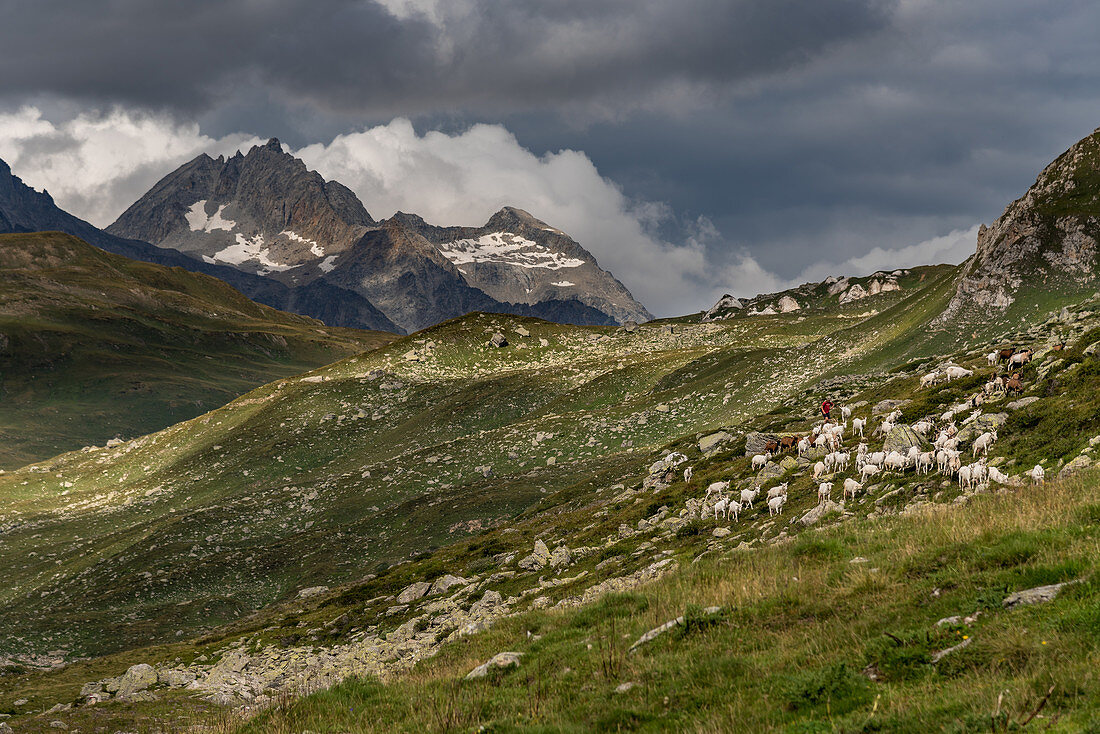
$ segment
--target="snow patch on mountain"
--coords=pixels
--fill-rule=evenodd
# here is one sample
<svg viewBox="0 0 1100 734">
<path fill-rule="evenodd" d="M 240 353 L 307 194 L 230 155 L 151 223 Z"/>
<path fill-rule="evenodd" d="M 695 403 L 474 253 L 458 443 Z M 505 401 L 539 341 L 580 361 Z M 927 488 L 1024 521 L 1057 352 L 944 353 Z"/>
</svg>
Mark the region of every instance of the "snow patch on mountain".
<svg viewBox="0 0 1100 734">
<path fill-rule="evenodd" d="M 289 230 L 283 230 L 280 234 L 293 241 L 310 245 L 310 252 L 317 257 L 322 257 L 325 253 L 324 248 L 319 245 L 316 241 L 305 238 L 293 231 Z"/>
<path fill-rule="evenodd" d="M 472 239 L 462 239 L 438 245 L 441 253 L 456 265 L 471 263 L 498 263 L 525 268 L 543 268 L 554 270 L 579 267 L 585 264 L 583 260 L 566 256 L 514 233 L 502 232 L 494 232 Z"/>
<path fill-rule="evenodd" d="M 192 231 L 201 231 L 209 233 L 215 230 L 221 230 L 230 231 L 236 226 L 236 222 L 223 218 L 222 214 L 227 205 L 220 205 L 214 215 L 207 215 L 205 211 L 207 200 L 203 199 L 192 204 L 188 212 L 184 215 Z"/>
<path fill-rule="evenodd" d="M 291 266 L 280 264 L 270 259 L 270 250 L 264 246 L 265 242 L 261 233 L 249 238 L 239 233 L 235 237 L 236 243 L 225 248 L 214 254 L 213 259 L 234 265 L 240 265 L 246 262 L 255 261 L 269 271 L 280 271 L 289 269 Z"/>
<path fill-rule="evenodd" d="M 318 266 L 323 272 L 328 273 L 335 269 L 335 261 L 338 256 L 336 255 L 330 255 L 323 260 Z"/>
<path fill-rule="evenodd" d="M 567 280 L 562 280 L 564 281 L 559 281 L 551 283 L 552 286 L 561 287 L 568 287 L 575 286 L 575 283 L 571 282 Z"/>
</svg>

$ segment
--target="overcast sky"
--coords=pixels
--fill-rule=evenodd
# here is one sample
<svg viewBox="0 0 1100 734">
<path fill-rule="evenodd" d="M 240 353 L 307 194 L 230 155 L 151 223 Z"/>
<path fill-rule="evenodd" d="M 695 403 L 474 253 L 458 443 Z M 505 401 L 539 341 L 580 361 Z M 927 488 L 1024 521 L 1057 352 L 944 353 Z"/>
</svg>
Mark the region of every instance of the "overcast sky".
<svg viewBox="0 0 1100 734">
<path fill-rule="evenodd" d="M 572 234 L 659 316 L 705 309 L 725 291 L 748 296 L 831 274 L 856 274 L 926 262 L 960 261 L 973 251 L 977 224 L 994 220 L 1052 158 L 1100 125 L 1100 4 L 1083 0 L 812 0 L 143 0 L 0 0 L 0 156 L 29 184 L 49 190 L 61 206 L 104 227 L 163 175 L 200 152 L 229 153 L 274 136 L 315 169 L 352 187 L 376 219 L 404 209 L 439 224 L 480 224 L 504 204 L 518 206 Z"/>
</svg>

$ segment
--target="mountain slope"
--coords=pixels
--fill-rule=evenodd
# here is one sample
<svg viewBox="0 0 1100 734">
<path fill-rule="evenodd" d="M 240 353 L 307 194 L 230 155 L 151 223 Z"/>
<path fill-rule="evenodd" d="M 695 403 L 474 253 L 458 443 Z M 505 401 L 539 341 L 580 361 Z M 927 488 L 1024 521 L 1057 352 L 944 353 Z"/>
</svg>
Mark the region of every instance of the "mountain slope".
<svg viewBox="0 0 1100 734">
<path fill-rule="evenodd" d="M 254 303 L 216 278 L 134 261 L 98 249 L 63 233 L 0 234 L 0 458 L 0 466 L 10 467 L 90 444 L 101 444 L 117 435 L 141 435 L 210 410 L 265 382 L 378 346 L 396 337 L 385 333 L 325 327 L 312 319 L 282 312 Z"/>
<path fill-rule="evenodd" d="M 134 259 L 211 275 L 228 283 L 251 299 L 278 309 L 306 314 L 333 326 L 348 326 L 389 331 L 399 331 L 398 327 L 360 295 L 340 289 L 326 282 L 309 283 L 299 288 L 243 271 L 231 266 L 207 263 L 171 249 L 156 247 L 147 242 L 119 237 L 105 232 L 57 207 L 47 192 L 40 193 L 27 186 L 0 159 L 0 233 L 59 231 L 74 235 L 99 248 Z"/>
<path fill-rule="evenodd" d="M 1011 203 L 990 227 L 980 227 L 976 253 L 964 264 L 953 299 L 937 323 L 943 327 L 982 331 L 1014 324 L 1060 306 L 1096 290 L 1100 269 L 1100 129 L 1069 148 L 1039 174 L 1036 181 L 1022 197 Z"/>
</svg>

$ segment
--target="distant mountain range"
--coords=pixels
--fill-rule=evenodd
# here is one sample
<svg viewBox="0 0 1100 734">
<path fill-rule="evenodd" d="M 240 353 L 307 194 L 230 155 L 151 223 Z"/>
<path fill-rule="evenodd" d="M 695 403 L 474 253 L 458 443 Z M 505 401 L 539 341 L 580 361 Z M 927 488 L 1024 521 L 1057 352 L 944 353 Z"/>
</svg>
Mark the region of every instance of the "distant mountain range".
<svg viewBox="0 0 1100 734">
<path fill-rule="evenodd" d="M 520 210 L 505 207 L 481 227 L 435 227 L 415 215 L 400 213 L 385 221 L 375 221 L 352 191 L 336 181 L 326 181 L 273 140 L 228 158 L 201 155 L 162 179 L 106 229 L 107 234 L 179 251 L 209 266 L 227 267 L 295 290 L 323 286 L 349 292 L 365 299 L 401 330 L 413 331 L 471 311 L 504 312 L 582 324 L 608 324 L 652 317 L 611 274 L 601 269 L 591 254 L 564 233 Z M 375 320 L 360 325 L 388 328 Z"/>
</svg>

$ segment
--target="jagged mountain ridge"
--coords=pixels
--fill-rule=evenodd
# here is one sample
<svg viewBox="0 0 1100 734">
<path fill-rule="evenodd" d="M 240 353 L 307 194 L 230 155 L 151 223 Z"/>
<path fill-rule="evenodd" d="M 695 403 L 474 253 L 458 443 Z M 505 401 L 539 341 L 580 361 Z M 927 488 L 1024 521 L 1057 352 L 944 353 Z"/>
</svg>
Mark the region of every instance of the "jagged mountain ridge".
<svg viewBox="0 0 1100 734">
<path fill-rule="evenodd" d="M 415 215 L 401 214 L 377 223 L 349 189 L 312 171 L 273 140 L 227 159 L 202 155 L 166 176 L 107 229 L 113 233 L 184 251 L 211 264 L 225 264 L 293 286 L 322 282 L 335 283 L 368 299 L 404 330 L 416 330 L 474 310 L 514 313 L 594 325 L 649 320 L 651 316 L 611 274 L 601 269 L 591 254 L 564 233 L 517 209 L 503 208 L 482 227 L 435 227 Z"/>
<path fill-rule="evenodd" d="M 290 285 L 243 271 L 229 265 L 208 263 L 170 248 L 157 247 L 144 241 L 113 235 L 60 209 L 47 192 L 37 192 L 16 176 L 5 162 L 0 159 L 0 233 L 19 233 L 45 231 L 57 231 L 73 235 L 101 249 L 133 259 L 210 275 L 223 280 L 251 299 L 277 309 L 306 315 L 319 319 L 331 326 L 346 326 L 396 332 L 401 330 L 364 297 L 351 291 L 346 291 L 324 281 Z"/>
</svg>

